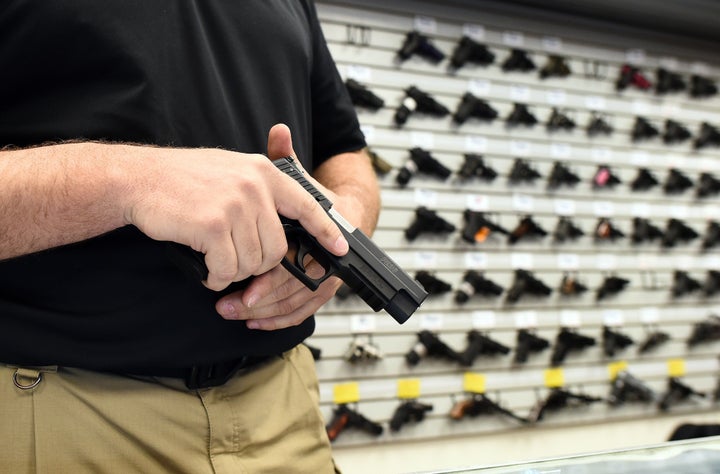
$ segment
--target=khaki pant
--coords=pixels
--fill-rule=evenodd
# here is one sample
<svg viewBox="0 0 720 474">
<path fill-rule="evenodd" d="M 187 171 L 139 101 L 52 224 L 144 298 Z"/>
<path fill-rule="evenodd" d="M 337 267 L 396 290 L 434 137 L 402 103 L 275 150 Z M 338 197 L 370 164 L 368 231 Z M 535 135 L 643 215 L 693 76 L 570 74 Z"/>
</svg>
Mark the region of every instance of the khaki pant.
<svg viewBox="0 0 720 474">
<path fill-rule="evenodd" d="M 306 347 L 299 346 L 276 360 L 233 378 L 221 387 L 192 391 L 185 388 L 183 381 L 169 378 L 130 377 L 63 368 L 46 370 L 36 388 L 18 389 L 12 381 L 17 369 L 0 365 L 0 473 L 31 473 L 207 473 L 332 473 L 334 469 L 329 442 L 318 406 L 318 386 L 313 361 Z M 22 370 L 16 378 L 21 385 L 28 385 L 34 380 L 32 372 Z"/>
</svg>

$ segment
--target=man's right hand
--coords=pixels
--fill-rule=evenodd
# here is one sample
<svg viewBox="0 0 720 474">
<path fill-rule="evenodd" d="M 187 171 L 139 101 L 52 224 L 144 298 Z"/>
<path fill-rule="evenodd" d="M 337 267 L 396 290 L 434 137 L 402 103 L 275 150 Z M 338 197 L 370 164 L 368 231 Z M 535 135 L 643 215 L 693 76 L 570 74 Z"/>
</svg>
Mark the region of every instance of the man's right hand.
<svg viewBox="0 0 720 474">
<path fill-rule="evenodd" d="M 297 220 L 327 249 L 339 256 L 347 252 L 348 246 L 339 229 L 313 197 L 294 180 L 277 169 L 267 157 L 257 154 L 245 154 L 215 149 L 176 149 L 150 148 L 146 150 L 151 156 L 137 160 L 137 178 L 129 189 L 124 215 L 126 223 L 134 225 L 151 238 L 185 244 L 204 254 L 209 273 L 206 286 L 214 291 L 222 290 L 234 281 L 239 281 L 251 276 L 263 274 L 278 265 L 287 252 L 288 246 L 278 214 Z"/>
</svg>

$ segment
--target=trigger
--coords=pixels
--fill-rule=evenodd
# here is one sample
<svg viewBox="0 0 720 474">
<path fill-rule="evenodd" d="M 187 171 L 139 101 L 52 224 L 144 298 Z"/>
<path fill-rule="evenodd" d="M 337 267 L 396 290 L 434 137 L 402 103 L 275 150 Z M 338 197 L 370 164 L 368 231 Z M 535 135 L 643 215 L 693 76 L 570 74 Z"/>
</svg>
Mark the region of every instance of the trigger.
<svg viewBox="0 0 720 474">
<path fill-rule="evenodd" d="M 304 266 L 305 257 L 309 254 L 308 247 L 300 243 L 298 247 L 295 259 L 296 261 L 296 267 L 300 269 L 304 273 L 306 273 L 306 269 Z"/>
</svg>

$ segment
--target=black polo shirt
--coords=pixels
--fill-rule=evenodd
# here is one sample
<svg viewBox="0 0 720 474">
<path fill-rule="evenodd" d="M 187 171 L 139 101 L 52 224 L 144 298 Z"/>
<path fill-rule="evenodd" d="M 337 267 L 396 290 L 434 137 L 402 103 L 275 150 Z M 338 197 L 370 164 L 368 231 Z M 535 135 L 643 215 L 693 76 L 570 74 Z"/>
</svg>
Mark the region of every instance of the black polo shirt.
<svg viewBox="0 0 720 474">
<path fill-rule="evenodd" d="M 312 2 L 301 0 L 60 0 L 56 1 L 8 0 L 0 10 L 0 145 L 28 146 L 51 141 L 82 139 L 131 142 L 180 147 L 216 147 L 245 152 L 266 153 L 268 128 L 281 121 L 291 127 L 296 151 L 308 168 L 337 153 L 359 149 L 365 146 L 355 113 L 326 46 Z M 90 240 L 0 262 L 0 362 L 26 364 L 53 364 L 107 370 L 128 370 L 152 367 L 180 367 L 227 360 L 243 355 L 274 354 L 294 346 L 312 333 L 315 324 L 312 317 L 297 327 L 270 332 L 248 330 L 244 322 L 224 321 L 213 309 L 219 295 L 190 279 L 168 257 L 165 244 L 148 238 L 131 225 Z"/>
</svg>

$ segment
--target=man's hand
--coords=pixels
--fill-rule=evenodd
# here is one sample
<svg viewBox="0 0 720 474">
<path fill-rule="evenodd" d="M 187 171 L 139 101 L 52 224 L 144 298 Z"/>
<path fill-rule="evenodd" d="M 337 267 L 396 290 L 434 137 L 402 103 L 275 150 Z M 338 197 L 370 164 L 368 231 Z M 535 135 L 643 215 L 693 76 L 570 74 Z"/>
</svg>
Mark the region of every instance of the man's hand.
<svg viewBox="0 0 720 474">
<path fill-rule="evenodd" d="M 209 273 L 205 286 L 219 291 L 233 282 L 242 280 L 254 275 L 266 274 L 276 268 L 287 252 L 287 242 L 278 214 L 296 220 L 326 248 L 339 256 L 347 253 L 348 245 L 337 227 L 314 198 L 293 179 L 280 171 L 265 156 L 236 153 L 212 149 L 193 150 L 187 149 L 171 150 L 168 154 L 154 148 L 158 155 L 144 165 L 152 168 L 149 173 L 139 173 L 137 184 L 130 189 L 130 203 L 125 214 L 127 223 L 132 224 L 152 238 L 185 244 L 204 254 Z M 284 147 L 292 148 L 288 128 L 283 126 L 272 129 L 269 138 L 269 150 L 276 152 Z"/>
</svg>

